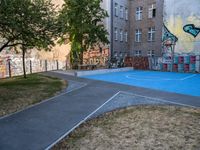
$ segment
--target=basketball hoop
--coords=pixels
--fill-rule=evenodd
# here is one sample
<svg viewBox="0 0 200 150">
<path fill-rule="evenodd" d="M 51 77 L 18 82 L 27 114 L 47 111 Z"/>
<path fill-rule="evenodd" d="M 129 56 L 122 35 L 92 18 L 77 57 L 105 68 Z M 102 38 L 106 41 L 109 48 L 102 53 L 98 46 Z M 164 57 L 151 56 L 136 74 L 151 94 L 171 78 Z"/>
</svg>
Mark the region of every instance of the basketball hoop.
<svg viewBox="0 0 200 150">
<path fill-rule="evenodd" d="M 173 45 L 172 41 L 168 40 L 164 43 L 164 46 L 169 47 L 171 47 Z"/>
<path fill-rule="evenodd" d="M 165 46 L 167 47 L 171 47 L 173 45 L 171 44 L 166 43 Z"/>
</svg>

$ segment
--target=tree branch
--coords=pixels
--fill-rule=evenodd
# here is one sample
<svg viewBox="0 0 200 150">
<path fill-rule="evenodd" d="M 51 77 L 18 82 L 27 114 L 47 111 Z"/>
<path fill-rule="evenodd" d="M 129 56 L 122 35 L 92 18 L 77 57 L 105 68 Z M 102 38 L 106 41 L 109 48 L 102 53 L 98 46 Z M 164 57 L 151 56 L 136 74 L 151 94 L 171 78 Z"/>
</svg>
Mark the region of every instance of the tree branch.
<svg viewBox="0 0 200 150">
<path fill-rule="evenodd" d="M 20 33 L 16 35 L 14 37 L 14 34 L 12 38 L 8 38 L 9 40 L 0 47 L 0 52 L 3 51 L 4 48 L 9 47 L 16 46 L 21 44 L 23 43 L 8 44 L 15 40 L 15 38 L 16 38 L 22 34 Z"/>
<path fill-rule="evenodd" d="M 3 51 L 4 48 L 8 47 L 8 45 L 10 42 L 11 41 L 7 41 L 7 42 L 3 44 L 0 48 L 0 52 Z"/>
<path fill-rule="evenodd" d="M 19 45 L 25 45 L 22 43 L 13 43 L 15 44 L 10 44 L 6 46 L 8 47 L 13 47 Z"/>
<path fill-rule="evenodd" d="M 0 52 L 3 51 L 4 48 L 9 47 L 14 47 L 18 45 L 21 45 L 28 46 L 28 45 L 21 43 L 8 44 L 11 42 L 9 41 L 7 42 L 2 46 L 0 48 Z"/>
</svg>

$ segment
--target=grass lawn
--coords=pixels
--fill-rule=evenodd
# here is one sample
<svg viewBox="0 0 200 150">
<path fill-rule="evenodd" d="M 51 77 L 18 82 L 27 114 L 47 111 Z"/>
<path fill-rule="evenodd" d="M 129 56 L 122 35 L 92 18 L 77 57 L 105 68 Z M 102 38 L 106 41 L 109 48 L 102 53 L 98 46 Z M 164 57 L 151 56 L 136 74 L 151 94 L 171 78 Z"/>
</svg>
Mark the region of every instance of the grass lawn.
<svg viewBox="0 0 200 150">
<path fill-rule="evenodd" d="M 9 79 L 1 79 L 0 82 L 0 116 L 4 116 L 4 115 L 18 111 L 28 106 L 39 102 L 43 100 L 51 97 L 59 93 L 62 89 L 66 88 L 67 83 L 64 81 L 56 78 L 50 77 L 45 76 L 40 74 L 34 74 L 26 76 L 28 77 L 25 80 L 22 76 Z"/>
<path fill-rule="evenodd" d="M 66 149 L 75 150 L 79 149 L 86 150 L 90 150 L 97 149 L 102 150 L 106 149 L 113 150 L 147 150 L 151 149 L 156 150 L 196 150 L 200 148 L 200 109 L 182 108 L 171 106 L 139 106 L 137 107 L 132 107 L 108 113 L 96 119 L 88 121 L 82 125 L 67 137 L 59 143 L 52 149 L 57 150 Z"/>
</svg>

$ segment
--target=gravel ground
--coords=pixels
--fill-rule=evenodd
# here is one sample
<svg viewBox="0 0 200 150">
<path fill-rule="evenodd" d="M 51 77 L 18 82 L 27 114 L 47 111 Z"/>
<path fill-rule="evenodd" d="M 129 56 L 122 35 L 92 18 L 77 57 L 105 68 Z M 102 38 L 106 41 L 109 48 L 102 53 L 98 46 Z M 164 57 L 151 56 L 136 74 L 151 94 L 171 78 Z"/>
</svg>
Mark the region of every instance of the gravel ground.
<svg viewBox="0 0 200 150">
<path fill-rule="evenodd" d="M 74 150 L 95 150 L 93 149 L 101 150 L 105 149 L 114 150 L 133 150 L 147 150 L 151 149 L 158 150 L 175 150 L 179 149 L 184 150 L 195 150 L 200 149 L 200 109 L 187 108 L 172 106 L 135 106 L 107 113 L 95 119 L 90 120 L 83 124 L 77 129 L 55 146 L 53 150 L 71 149 Z"/>
<path fill-rule="evenodd" d="M 164 105 L 171 104 L 168 102 L 160 101 L 160 100 L 152 98 L 143 97 L 139 95 L 135 95 L 131 93 L 127 93 L 121 92 L 110 101 L 95 113 L 91 118 L 93 118 L 97 117 L 102 114 L 118 109 L 127 107 L 131 106 L 146 105 Z"/>
</svg>

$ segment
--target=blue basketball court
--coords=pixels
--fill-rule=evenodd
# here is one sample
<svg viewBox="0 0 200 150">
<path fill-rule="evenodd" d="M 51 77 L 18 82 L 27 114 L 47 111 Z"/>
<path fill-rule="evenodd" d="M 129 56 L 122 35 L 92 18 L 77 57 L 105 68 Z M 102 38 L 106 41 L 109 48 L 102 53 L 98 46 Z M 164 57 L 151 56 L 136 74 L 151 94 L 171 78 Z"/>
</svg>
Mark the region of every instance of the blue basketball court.
<svg viewBox="0 0 200 150">
<path fill-rule="evenodd" d="M 109 73 L 96 75 L 83 76 L 83 78 L 106 81 L 111 82 L 141 87 L 147 88 L 164 91 L 194 96 L 200 97 L 200 74 L 182 73 L 165 72 L 149 71 L 139 71 L 133 70 L 135 71 Z"/>
</svg>

